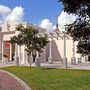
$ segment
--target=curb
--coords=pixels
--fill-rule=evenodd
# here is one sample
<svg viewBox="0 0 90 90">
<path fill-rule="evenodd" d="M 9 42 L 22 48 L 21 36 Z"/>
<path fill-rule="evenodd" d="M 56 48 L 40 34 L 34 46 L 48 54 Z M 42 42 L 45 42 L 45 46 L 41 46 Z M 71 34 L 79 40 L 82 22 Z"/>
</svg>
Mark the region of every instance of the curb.
<svg viewBox="0 0 90 90">
<path fill-rule="evenodd" d="M 5 72 L 6 73 L 12 77 L 16 80 L 18 81 L 16 82 L 19 82 L 24 89 L 25 90 L 31 90 L 31 88 L 22 80 L 13 74 L 9 72 L 4 70 L 0 70 L 1 72 Z"/>
</svg>

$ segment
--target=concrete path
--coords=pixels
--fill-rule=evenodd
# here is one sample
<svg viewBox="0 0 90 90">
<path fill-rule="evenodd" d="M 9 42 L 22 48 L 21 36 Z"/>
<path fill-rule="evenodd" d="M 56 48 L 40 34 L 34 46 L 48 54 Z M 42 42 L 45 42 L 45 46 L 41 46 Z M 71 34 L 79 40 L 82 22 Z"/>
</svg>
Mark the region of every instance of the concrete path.
<svg viewBox="0 0 90 90">
<path fill-rule="evenodd" d="M 75 65 L 68 64 L 67 67 L 68 65 L 68 69 L 79 69 L 86 70 L 90 70 L 90 62 L 82 62 L 84 63 L 79 63 Z M 50 68 L 64 68 L 62 63 L 61 65 L 61 62 L 55 62 L 52 64 L 50 64 L 46 62 L 42 63 L 41 62 L 41 67 Z M 20 66 L 29 66 L 29 64 L 23 64 Z M 31 63 L 33 64 L 30 66 L 36 67 L 35 63 Z"/>
<path fill-rule="evenodd" d="M 4 71 L 0 70 L 0 90 L 31 90 L 23 81 L 12 74 L 6 71 Z"/>
<path fill-rule="evenodd" d="M 14 62 L 10 62 L 4 63 L 6 62 L 0 62 L 0 68 L 11 66 L 15 66 L 15 63 Z"/>
<path fill-rule="evenodd" d="M 31 90 L 29 86 L 28 88 L 28 85 L 20 79 L 14 75 L 6 71 L 4 71 L 0 70 L 0 90 Z M 90 70 L 90 62 L 84 62 L 86 63 L 81 63 L 74 65 L 68 64 L 68 69 L 79 69 Z M 46 67 L 51 68 L 63 68 L 63 65 L 59 62 L 54 62 L 53 64 L 49 64 L 46 62 L 47 63 L 43 62 L 45 63 L 41 63 L 41 67 L 45 67 L 48 68 Z M 15 64 L 14 63 L 10 63 L 4 64 L 6 63 L 0 63 L 0 68 L 10 66 L 15 66 Z M 29 64 L 23 64 L 20 66 L 29 66 Z M 35 63 L 32 63 L 32 66 L 35 67 L 36 67 Z"/>
<path fill-rule="evenodd" d="M 74 65 L 68 65 L 68 68 L 71 69 L 79 69 L 86 70 L 90 70 L 90 62 L 84 62 L 86 63 L 81 63 Z"/>
<path fill-rule="evenodd" d="M 90 62 L 82 62 L 84 63 L 79 63 L 75 65 L 68 64 L 67 67 L 68 65 L 68 69 L 79 69 L 90 70 Z M 62 62 L 56 61 L 58 62 L 53 62 L 53 64 L 49 64 L 48 62 L 43 62 L 41 63 L 41 67 L 50 68 L 63 68 L 63 64 L 60 63 Z M 15 63 L 11 62 L 9 62 L 6 64 L 2 62 L 0 62 L 0 68 L 5 67 L 12 66 L 16 66 Z M 30 66 L 29 62 L 28 64 L 20 64 L 20 66 Z M 35 63 L 32 63 L 31 66 L 36 67 Z"/>
</svg>

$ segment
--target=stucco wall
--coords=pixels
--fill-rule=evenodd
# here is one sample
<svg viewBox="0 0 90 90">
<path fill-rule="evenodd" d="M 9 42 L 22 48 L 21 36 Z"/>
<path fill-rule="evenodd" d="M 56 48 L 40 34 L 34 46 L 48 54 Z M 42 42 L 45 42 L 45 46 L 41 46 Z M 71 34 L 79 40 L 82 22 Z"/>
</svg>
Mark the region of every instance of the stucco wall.
<svg viewBox="0 0 90 90">
<path fill-rule="evenodd" d="M 52 47 L 52 53 L 53 61 L 58 61 L 62 60 L 62 59 L 64 56 L 64 40 L 60 39 L 56 40 L 58 39 L 54 39 L 51 43 L 52 45 L 51 49 Z M 13 23 L 9 24 L 12 25 L 10 27 L 10 31 L 7 30 L 7 23 L 4 24 L 2 24 L 2 32 L 6 32 L 15 31 L 15 34 L 4 34 L 3 37 L 3 41 L 9 41 L 10 40 L 10 36 L 11 37 L 18 34 L 20 32 L 16 31 L 15 30 L 15 25 L 17 24 Z M 71 62 L 71 59 L 73 55 L 73 49 L 72 51 L 73 47 L 73 42 L 71 38 L 69 39 L 67 39 L 66 42 L 66 55 L 68 62 Z M 50 47 L 49 42 L 43 51 L 43 53 L 41 53 L 41 57 L 42 61 L 48 61 L 49 53 L 49 45 Z M 18 49 L 19 47 L 18 52 L 19 52 L 18 56 L 22 56 L 20 57 L 21 59 L 20 63 L 24 63 L 25 61 L 25 50 L 24 46 L 21 46 L 21 50 L 19 46 Z M 76 46 L 78 42 L 75 42 L 75 54 L 76 58 L 80 57 L 80 55 L 76 53 L 77 47 Z"/>
</svg>

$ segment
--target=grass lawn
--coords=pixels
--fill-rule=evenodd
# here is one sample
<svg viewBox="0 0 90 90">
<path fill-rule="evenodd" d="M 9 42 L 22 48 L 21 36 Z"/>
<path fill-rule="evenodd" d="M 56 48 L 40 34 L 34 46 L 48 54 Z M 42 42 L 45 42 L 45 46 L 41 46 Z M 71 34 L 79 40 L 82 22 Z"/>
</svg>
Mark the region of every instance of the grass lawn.
<svg viewBox="0 0 90 90">
<path fill-rule="evenodd" d="M 8 71 L 14 74 L 25 81 L 32 89 L 33 90 L 90 90 L 90 71 L 88 70 L 72 70 L 66 69 L 68 70 L 64 69 L 54 69 L 42 68 L 38 68 L 22 67 L 18 67 L 12 66 L 14 67 L 9 67 L 3 68 L 3 69 Z"/>
</svg>

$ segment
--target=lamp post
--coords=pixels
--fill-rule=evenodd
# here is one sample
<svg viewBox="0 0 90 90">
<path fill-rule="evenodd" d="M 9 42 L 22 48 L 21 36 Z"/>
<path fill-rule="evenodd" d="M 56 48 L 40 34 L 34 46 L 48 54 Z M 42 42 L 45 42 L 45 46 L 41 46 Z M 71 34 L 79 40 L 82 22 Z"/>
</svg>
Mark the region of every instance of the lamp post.
<svg viewBox="0 0 90 90">
<path fill-rule="evenodd" d="M 63 35 L 64 45 L 64 51 L 63 64 L 64 68 L 67 68 L 67 64 L 66 51 L 66 40 L 67 36 L 65 31 L 63 31 Z"/>
<path fill-rule="evenodd" d="M 75 66 L 76 62 L 75 53 L 75 44 L 73 40 L 73 46 L 72 50 L 73 54 L 71 60 L 71 64 L 74 64 Z"/>
<path fill-rule="evenodd" d="M 48 63 L 51 64 L 53 63 L 52 50 L 52 44 L 53 36 L 48 32 L 47 32 L 44 34 L 48 37 L 49 43 L 49 52 Z"/>
<path fill-rule="evenodd" d="M 40 52 L 37 51 L 37 53 L 36 51 L 37 55 L 35 59 L 35 63 L 37 67 L 40 67 L 41 65 L 41 61 Z M 37 36 L 40 37 L 44 37 L 44 34 L 42 33 L 38 33 Z"/>
<path fill-rule="evenodd" d="M 50 41 L 49 44 L 49 54 L 48 61 L 51 65 L 53 63 L 52 50 L 52 41 L 51 43 L 52 39 L 50 37 L 49 40 Z"/>
<path fill-rule="evenodd" d="M 57 32 L 57 34 L 62 40 L 63 38 L 64 43 L 63 47 L 64 49 L 64 53 L 63 60 L 63 64 L 64 68 L 67 68 L 67 64 L 66 51 L 66 39 L 69 37 L 67 36 L 65 31 L 63 31 L 63 36 L 60 35 L 60 32 Z M 59 31 L 58 25 L 59 27 L 58 22 L 58 18 L 59 14 L 56 18 L 57 22 L 57 28 Z"/>
</svg>

